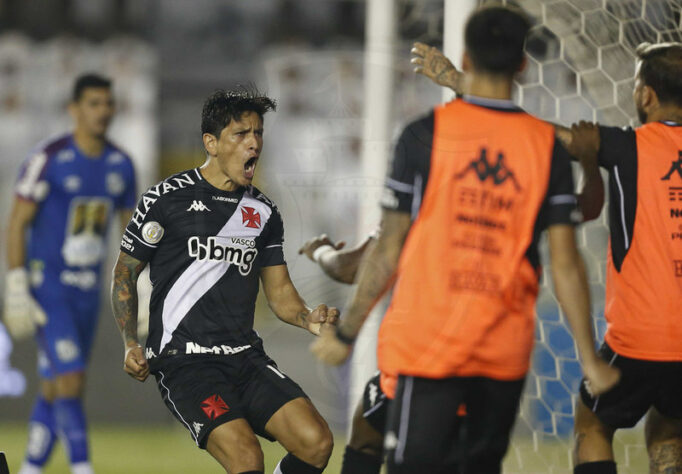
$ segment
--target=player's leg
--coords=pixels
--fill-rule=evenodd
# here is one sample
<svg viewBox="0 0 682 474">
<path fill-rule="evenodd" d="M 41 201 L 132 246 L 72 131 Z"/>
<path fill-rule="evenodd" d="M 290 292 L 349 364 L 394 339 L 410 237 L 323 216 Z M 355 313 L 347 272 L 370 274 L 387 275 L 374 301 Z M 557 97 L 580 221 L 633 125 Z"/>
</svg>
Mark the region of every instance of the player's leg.
<svg viewBox="0 0 682 474">
<path fill-rule="evenodd" d="M 651 363 L 628 358 L 615 353 L 607 344 L 603 344 L 599 352 L 600 357 L 621 370 L 621 378 L 618 384 L 608 392 L 597 397 L 592 397 L 586 389 L 584 379 L 581 384 L 580 395 L 576 408 L 574 431 L 575 446 L 574 451 L 574 474 L 613 474 L 617 473 L 612 446 L 613 435 L 616 429 L 632 427 L 642 418 L 654 401 L 659 381 L 653 372 Z"/>
<path fill-rule="evenodd" d="M 234 382 L 232 365 L 240 363 L 230 357 L 224 359 L 171 358 L 166 361 L 159 361 L 154 371 L 159 391 L 167 407 L 178 421 L 188 430 L 197 447 L 207 450 L 229 473 L 263 472 L 263 454 L 253 430 L 246 420 L 245 411 Z"/>
<path fill-rule="evenodd" d="M 682 473 L 682 419 L 675 419 L 664 416 L 653 406 L 647 416 L 645 427 L 645 434 L 647 449 L 649 456 L 651 474 Z"/>
<path fill-rule="evenodd" d="M 657 370 L 656 378 L 661 381 L 654 405 L 648 412 L 645 428 L 646 440 L 650 461 L 650 473 L 682 472 L 682 362 L 665 362 L 656 364 Z"/>
<path fill-rule="evenodd" d="M 395 397 L 389 405 L 386 427 L 385 442 L 386 458 L 389 474 L 410 474 L 426 472 L 435 474 L 458 473 L 461 455 L 458 443 L 460 439 L 459 433 L 461 426 L 458 413 L 459 407 L 465 396 L 465 387 L 461 378 L 433 379 L 399 376 Z"/>
<path fill-rule="evenodd" d="M 353 417 L 350 440 L 345 449 L 341 474 L 379 474 L 383 459 L 383 443 L 387 412 L 389 401 L 381 389 L 378 373 L 369 380 L 365 387 L 362 398 L 358 404 Z"/>
<path fill-rule="evenodd" d="M 616 473 L 616 467 L 612 445 L 615 428 L 610 427 L 601 422 L 595 413 L 579 399 L 576 405 L 576 413 L 574 423 L 574 474 L 602 473 L 607 474 Z"/>
<path fill-rule="evenodd" d="M 312 474 L 321 473 L 326 466 L 333 448 L 333 436 L 327 424 L 308 398 L 300 397 L 286 403 L 273 414 L 265 425 L 265 430 L 281 444 L 289 453 L 279 464 L 274 474 Z"/>
<path fill-rule="evenodd" d="M 45 311 L 48 319 L 46 325 L 38 328 L 36 338 L 38 345 L 38 371 L 41 378 L 40 392 L 36 400 L 29 423 L 29 434 L 25 462 L 19 474 L 31 474 L 40 472 L 49 459 L 59 432 L 55 408 L 55 401 L 58 397 L 56 380 L 60 367 L 56 347 L 58 341 L 74 337 L 75 331 L 67 302 L 44 291 L 33 294 L 36 300 Z"/>
<path fill-rule="evenodd" d="M 245 381 L 241 395 L 247 410 L 247 418 L 255 433 L 268 439 L 278 441 L 289 453 L 277 466 L 275 473 L 294 474 L 316 474 L 322 472 L 330 457 L 333 445 L 333 437 L 326 422 L 318 412 L 300 387 L 285 374 L 281 372 L 274 361 L 267 356 L 263 350 L 256 345 L 253 349 L 244 354 L 240 379 Z"/>
<path fill-rule="evenodd" d="M 220 425 L 213 429 L 208 436 L 206 444 L 206 449 L 222 466 L 228 473 L 251 473 L 264 471 L 264 463 L 263 454 L 259 442 L 249 424 L 245 419 L 239 418 Z"/>
<path fill-rule="evenodd" d="M 56 329 L 51 323 L 49 317 L 46 329 L 50 336 L 47 351 L 55 370 L 55 392 L 54 410 L 57 428 L 61 439 L 66 443 L 72 474 L 87 474 L 93 472 L 90 461 L 87 424 L 83 402 L 83 396 L 85 385 L 85 372 L 98 316 L 99 296 L 97 292 L 83 292 L 68 287 L 63 293 L 68 312 L 55 319 Z"/>
<path fill-rule="evenodd" d="M 501 381 L 482 377 L 466 378 L 466 394 L 465 398 L 466 412 L 464 431 L 466 435 L 463 441 L 462 448 L 464 452 L 462 466 L 462 473 L 493 474 L 501 473 L 501 464 L 508 447 L 511 432 L 517 413 L 525 379 L 510 381 Z"/>
<path fill-rule="evenodd" d="M 55 391 L 54 383 L 47 379 L 41 379 L 40 390 L 33 407 L 28 426 L 28 438 L 25 461 L 18 474 L 31 474 L 40 473 L 49 459 L 54 447 L 57 437 L 53 406 Z M 41 373 L 45 373 L 46 369 L 41 369 Z M 47 363 L 44 359 L 42 363 Z"/>
</svg>

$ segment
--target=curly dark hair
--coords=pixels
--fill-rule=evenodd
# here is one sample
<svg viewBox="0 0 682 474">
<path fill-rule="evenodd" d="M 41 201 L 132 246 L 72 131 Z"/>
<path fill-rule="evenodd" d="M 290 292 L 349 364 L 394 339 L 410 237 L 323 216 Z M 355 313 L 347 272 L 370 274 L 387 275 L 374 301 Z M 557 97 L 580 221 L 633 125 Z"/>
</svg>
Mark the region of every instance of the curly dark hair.
<svg viewBox="0 0 682 474">
<path fill-rule="evenodd" d="M 241 88 L 232 90 L 217 90 L 207 98 L 203 105 L 201 127 L 201 132 L 210 134 L 219 137 L 222 130 L 229 125 L 232 120 L 239 121 L 245 112 L 256 112 L 262 119 L 265 113 L 276 110 L 276 102 L 255 89 L 250 89 Z"/>
</svg>

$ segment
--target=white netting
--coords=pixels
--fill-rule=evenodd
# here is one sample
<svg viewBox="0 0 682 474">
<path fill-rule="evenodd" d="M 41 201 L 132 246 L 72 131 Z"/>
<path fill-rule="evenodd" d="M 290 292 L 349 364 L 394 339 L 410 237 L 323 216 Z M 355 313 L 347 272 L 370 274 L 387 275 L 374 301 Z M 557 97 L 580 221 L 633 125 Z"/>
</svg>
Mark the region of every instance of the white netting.
<svg viewBox="0 0 682 474">
<path fill-rule="evenodd" d="M 519 4 L 533 17 L 536 23 L 527 42 L 528 67 L 514 88 L 516 100 L 527 110 L 545 119 L 567 125 L 580 119 L 595 120 L 608 125 L 635 125 L 636 113 L 632 99 L 635 65 L 634 49 L 640 42 L 681 41 L 680 22 L 680 2 L 676 0 L 572 0 L 560 1 L 520 0 Z M 506 472 L 531 473 L 572 473 L 570 455 L 574 408 L 580 377 L 575 348 L 563 316 L 559 315 L 549 279 L 545 278 L 538 304 L 538 320 L 533 368 L 527 380 L 526 390 L 512 445 L 505 464 Z M 598 220 L 579 228 L 579 243 L 588 268 L 597 337 L 602 341 L 606 323 L 603 318 L 606 251 L 608 234 L 605 211 Z M 622 430 L 616 434 L 615 447 L 620 473 L 639 473 L 649 471 L 642 430 Z M 548 262 L 547 248 L 544 242 L 542 248 L 543 261 Z"/>
<path fill-rule="evenodd" d="M 382 184 L 362 178 L 357 157 L 362 128 L 362 53 L 359 45 L 343 44 L 318 51 L 275 48 L 263 57 L 270 91 L 281 100 L 276 120 L 287 125 L 271 128 L 270 136 L 281 134 L 277 160 L 266 174 L 271 194 L 278 183 L 284 189 L 277 201 L 287 221 L 300 223 L 287 229 L 289 242 L 299 242 L 324 231 L 336 238 L 351 238 L 359 205 L 377 202 Z M 611 125 L 633 124 L 636 116 L 631 97 L 635 67 L 634 47 L 642 41 L 682 40 L 680 29 L 680 0 L 519 0 L 519 4 L 534 18 L 535 25 L 528 43 L 528 68 L 515 86 L 515 99 L 532 114 L 567 125 L 580 119 L 595 120 Z M 572 339 L 547 282 L 538 301 L 539 320 L 533 364 L 505 468 L 506 473 L 572 473 L 570 457 L 573 412 L 580 375 Z M 412 74 L 407 52 L 416 39 L 442 48 L 443 4 L 459 0 L 403 0 L 398 2 L 400 43 L 396 66 L 395 123 L 404 125 L 407 120 L 424 111 L 439 100 L 440 90 L 425 79 Z M 599 340 L 604 334 L 603 311 L 607 226 L 604 212 L 599 220 L 579 228 L 580 245 L 588 268 Z M 298 286 L 312 300 L 343 305 L 346 291 L 319 276 L 319 270 L 306 262 L 291 268 Z M 639 473 L 648 471 L 642 433 L 626 431 L 617 433 L 615 446 L 620 473 Z M 325 394 L 345 391 L 345 385 L 325 368 L 319 368 L 318 405 Z M 335 400 L 322 408 L 328 420 L 340 426 L 345 417 Z M 547 248 L 542 244 L 543 261 L 548 262 Z"/>
</svg>

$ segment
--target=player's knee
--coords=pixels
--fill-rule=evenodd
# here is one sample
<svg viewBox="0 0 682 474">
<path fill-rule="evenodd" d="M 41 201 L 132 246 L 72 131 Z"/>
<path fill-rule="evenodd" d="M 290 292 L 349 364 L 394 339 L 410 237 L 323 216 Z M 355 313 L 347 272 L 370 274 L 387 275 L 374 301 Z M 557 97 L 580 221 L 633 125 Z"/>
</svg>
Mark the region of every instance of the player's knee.
<svg viewBox="0 0 682 474">
<path fill-rule="evenodd" d="M 73 372 L 57 376 L 55 382 L 55 391 L 56 397 L 63 398 L 77 398 L 82 396 L 85 378 L 83 372 Z"/>
<path fill-rule="evenodd" d="M 236 431 L 220 430 L 214 430 L 209 436 L 207 445 L 207 449 L 226 469 L 233 470 L 236 468 L 241 470 L 246 469 L 263 469 L 264 456 L 257 438 L 251 434 L 243 434 Z"/>
<path fill-rule="evenodd" d="M 296 454 L 300 459 L 312 465 L 320 467 L 326 465 L 332 451 L 334 442 L 332 433 L 326 423 L 322 421 L 317 423 L 311 423 L 305 426 L 301 426 L 299 430 L 298 436 L 300 448 Z"/>
</svg>

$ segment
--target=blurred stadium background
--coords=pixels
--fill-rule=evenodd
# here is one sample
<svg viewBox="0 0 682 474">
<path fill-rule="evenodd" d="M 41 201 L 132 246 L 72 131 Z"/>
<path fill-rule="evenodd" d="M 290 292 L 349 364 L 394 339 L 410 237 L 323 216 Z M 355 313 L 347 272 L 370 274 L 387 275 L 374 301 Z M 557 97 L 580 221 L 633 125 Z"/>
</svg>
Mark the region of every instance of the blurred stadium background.
<svg viewBox="0 0 682 474">
<path fill-rule="evenodd" d="M 119 112 L 109 135 L 132 154 L 138 171 L 139 193 L 162 177 L 203 162 L 199 126 L 202 101 L 213 89 L 251 83 L 278 100 L 279 110 L 265 119 L 265 150 L 257 174 L 257 185 L 277 203 L 285 221 L 285 251 L 294 281 L 307 301 L 343 306 L 348 289 L 327 280 L 314 265 L 296 253 L 306 238 L 325 232 L 333 238 L 354 242 L 376 222 L 382 169 L 392 146 L 391 138 L 400 127 L 442 100 L 442 89 L 411 73 L 408 50 L 415 40 L 443 47 L 445 22 L 461 23 L 469 7 L 481 3 L 473 0 L 117 0 L 0 0 L 0 190 L 0 222 L 3 238 L 18 164 L 38 141 L 70 127 L 65 108 L 73 78 L 82 71 L 101 71 L 113 77 Z M 599 120 L 612 125 L 634 124 L 635 113 L 631 100 L 635 62 L 632 48 L 642 41 L 680 40 L 680 0 L 519 0 L 536 24 L 528 41 L 529 66 L 515 86 L 515 100 L 533 114 L 565 124 L 581 119 Z M 88 380 L 86 405 L 91 427 L 94 464 L 97 472 L 219 472 L 208 456 L 194 448 L 187 433 L 167 412 L 152 381 L 141 385 L 123 374 L 121 342 L 105 298 Z M 569 436 L 579 372 L 573 345 L 551 292 L 544 290 L 538 304 L 539 320 L 533 370 L 529 377 L 514 440 L 505 464 L 505 473 L 571 473 Z M 309 335 L 278 321 L 261 302 L 256 321 L 268 351 L 284 370 L 303 386 L 339 437 L 329 472 L 337 472 L 348 417 L 350 366 L 330 370 L 314 361 L 308 351 Z M 26 396 L 0 398 L 0 451 L 7 451 L 11 469 L 21 462 L 25 441 L 25 424 L 37 386 L 35 344 L 30 342 L 15 347 L 10 361 L 28 377 Z M 589 268 L 598 335 L 602 336 L 605 249 L 608 235 L 604 213 L 600 221 L 580 228 L 581 245 Z M 647 461 L 641 433 L 636 429 L 616 436 L 620 473 L 645 472 Z M 378 103 L 366 81 L 370 70 L 389 79 L 382 92 L 391 100 L 378 111 L 366 105 Z M 357 349 L 356 366 L 367 373 L 373 364 L 371 342 Z M 267 449 L 266 467 L 271 470 L 282 452 Z M 383 19 L 378 33 L 368 13 L 372 7 Z M 62 457 L 45 472 L 68 472 Z M 452 51 L 455 34 L 449 29 L 445 36 L 446 53 Z M 118 244 L 118 228 L 111 237 L 112 257 Z M 375 157 L 376 164 L 363 164 L 362 157 Z M 384 113 L 383 124 L 372 119 Z"/>
</svg>

